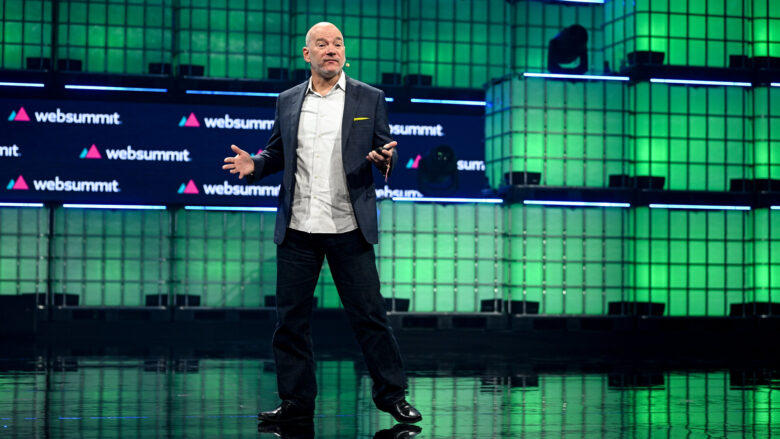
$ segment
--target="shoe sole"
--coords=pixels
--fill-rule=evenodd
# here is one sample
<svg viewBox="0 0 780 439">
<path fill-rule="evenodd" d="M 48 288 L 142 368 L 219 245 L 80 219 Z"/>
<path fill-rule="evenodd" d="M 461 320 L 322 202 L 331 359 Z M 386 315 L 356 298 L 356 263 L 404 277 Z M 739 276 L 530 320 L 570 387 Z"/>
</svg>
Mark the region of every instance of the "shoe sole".
<svg viewBox="0 0 780 439">
<path fill-rule="evenodd" d="M 393 417 L 397 422 L 405 424 L 413 424 L 421 421 L 422 419 L 422 417 L 407 420 L 405 419 L 399 419 L 393 416 Z"/>
</svg>

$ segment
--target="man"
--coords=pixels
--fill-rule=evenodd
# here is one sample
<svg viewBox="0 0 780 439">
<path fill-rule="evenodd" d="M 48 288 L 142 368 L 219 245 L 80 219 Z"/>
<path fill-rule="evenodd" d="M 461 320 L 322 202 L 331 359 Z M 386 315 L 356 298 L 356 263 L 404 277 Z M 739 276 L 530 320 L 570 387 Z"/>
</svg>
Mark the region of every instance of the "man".
<svg viewBox="0 0 780 439">
<path fill-rule="evenodd" d="M 371 164 L 387 177 L 397 158 L 396 143 L 390 137 L 384 93 L 344 75 L 345 53 L 343 36 L 335 25 L 323 21 L 313 26 L 307 33 L 302 57 L 311 65 L 311 80 L 279 94 L 273 130 L 263 153 L 253 157 L 234 145 L 230 146 L 237 155 L 225 159 L 224 168 L 253 183 L 272 173 L 284 171 L 274 237 L 277 248 L 277 326 L 273 338 L 273 349 L 276 362 L 278 390 L 282 403 L 276 410 L 258 413 L 259 420 L 279 423 L 312 419 L 317 391 L 310 330 L 313 295 L 324 258 L 327 257 L 338 292 L 363 353 L 373 383 L 372 396 L 378 408 L 389 413 L 399 422 L 412 423 L 422 420 L 420 413 L 405 400 L 406 379 L 398 346 L 388 322 L 377 274 L 373 244 L 378 242 L 376 203 Z"/>
</svg>

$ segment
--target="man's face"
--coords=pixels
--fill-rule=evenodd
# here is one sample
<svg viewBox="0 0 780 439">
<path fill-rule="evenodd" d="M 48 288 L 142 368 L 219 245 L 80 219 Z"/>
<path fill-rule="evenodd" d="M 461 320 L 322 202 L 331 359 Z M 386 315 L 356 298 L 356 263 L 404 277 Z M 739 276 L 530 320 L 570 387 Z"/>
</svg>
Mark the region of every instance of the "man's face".
<svg viewBox="0 0 780 439">
<path fill-rule="evenodd" d="M 342 34 L 334 25 L 320 25 L 314 27 L 311 31 L 307 46 L 303 48 L 303 54 L 305 61 L 311 63 L 312 73 L 320 76 L 326 79 L 332 78 L 340 73 L 345 62 L 345 51 Z"/>
</svg>

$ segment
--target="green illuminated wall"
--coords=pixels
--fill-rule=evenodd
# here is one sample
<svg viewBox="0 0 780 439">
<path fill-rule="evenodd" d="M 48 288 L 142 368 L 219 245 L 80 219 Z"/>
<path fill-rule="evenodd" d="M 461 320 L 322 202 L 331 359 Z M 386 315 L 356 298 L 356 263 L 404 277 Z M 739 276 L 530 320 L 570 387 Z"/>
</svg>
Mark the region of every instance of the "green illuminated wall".
<svg viewBox="0 0 780 439">
<path fill-rule="evenodd" d="M 688 316 L 729 316 L 729 304 L 750 301 L 753 264 L 751 215 L 760 216 L 759 212 L 733 211 L 704 211 L 653 209 L 642 207 L 631 209 L 628 232 L 631 237 L 627 242 L 629 257 L 632 262 L 629 279 L 633 295 L 632 300 L 666 304 L 667 315 Z"/>
<path fill-rule="evenodd" d="M 542 172 L 542 184 L 549 186 L 607 186 L 609 174 L 628 173 L 624 100 L 628 92 L 623 85 L 607 82 L 566 82 L 529 78 L 524 80 L 512 79 L 497 82 L 488 87 L 486 99 L 492 104 L 486 109 L 486 172 L 492 188 L 504 184 L 504 174 L 508 172 Z"/>
<path fill-rule="evenodd" d="M 539 313 L 556 315 L 607 314 L 607 302 L 628 300 L 628 249 L 625 237 L 627 233 L 629 214 L 624 209 L 576 209 L 534 206 L 525 206 L 518 204 L 504 208 L 505 236 L 504 287 L 509 299 L 517 301 L 533 301 L 539 303 Z"/>
<path fill-rule="evenodd" d="M 52 39 L 52 1 L 28 1 L 16 0 L 12 1 L 4 0 L 0 2 L 0 67 L 5 68 L 19 69 L 26 65 L 25 58 L 30 57 L 51 57 Z"/>
<path fill-rule="evenodd" d="M 48 10 L 57 9 L 57 58 L 82 60 L 84 71 L 95 72 L 143 74 L 148 72 L 147 63 L 171 62 L 173 32 L 169 25 L 172 21 L 172 0 L 159 0 L 118 2 L 66 0 L 59 2 L 45 2 Z M 14 65 L 4 65 L 5 68 L 14 68 Z"/>
<path fill-rule="evenodd" d="M 715 0 L 693 0 L 685 1 L 663 0 L 637 0 L 632 2 L 612 1 L 606 3 L 604 13 L 605 57 L 615 71 L 627 65 L 627 53 L 635 51 L 659 51 L 665 53 L 665 64 L 717 67 L 728 67 L 729 55 L 758 55 L 751 52 L 751 1 Z"/>
<path fill-rule="evenodd" d="M 387 200 L 379 203 L 380 217 L 380 243 L 377 247 L 378 264 L 383 296 L 390 298 L 410 299 L 410 311 L 474 312 L 480 311 L 480 300 L 502 299 L 503 225 L 502 209 L 495 205 L 464 204 L 448 205 L 409 203 L 398 203 Z"/>
<path fill-rule="evenodd" d="M 168 31 L 175 33 L 175 45 L 174 57 L 178 64 L 190 64 L 206 66 L 205 76 L 213 77 L 245 78 L 260 79 L 267 78 L 267 68 L 288 68 L 288 60 L 289 48 L 287 38 L 289 31 L 288 17 L 290 12 L 288 2 L 278 1 L 254 1 L 250 2 L 191 0 L 166 1 L 168 10 L 174 14 L 176 26 L 173 21 L 167 20 L 165 25 Z"/>
<path fill-rule="evenodd" d="M 727 191 L 731 179 L 753 179 L 752 167 L 753 161 L 751 107 L 754 92 L 750 89 L 741 87 L 689 87 L 641 82 L 628 88 L 627 122 L 630 147 L 628 158 L 633 175 L 649 175 L 665 177 L 667 189 L 680 190 L 704 190 Z"/>
</svg>

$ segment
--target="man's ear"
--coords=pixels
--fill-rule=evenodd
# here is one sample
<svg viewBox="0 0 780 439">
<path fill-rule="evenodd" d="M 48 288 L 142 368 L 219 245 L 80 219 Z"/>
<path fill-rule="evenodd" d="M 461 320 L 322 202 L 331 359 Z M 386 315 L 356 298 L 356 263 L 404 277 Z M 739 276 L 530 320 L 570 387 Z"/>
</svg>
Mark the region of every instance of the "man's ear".
<svg viewBox="0 0 780 439">
<path fill-rule="evenodd" d="M 310 63 L 311 61 L 308 48 L 305 46 L 303 46 L 302 51 L 305 62 Z"/>
</svg>

